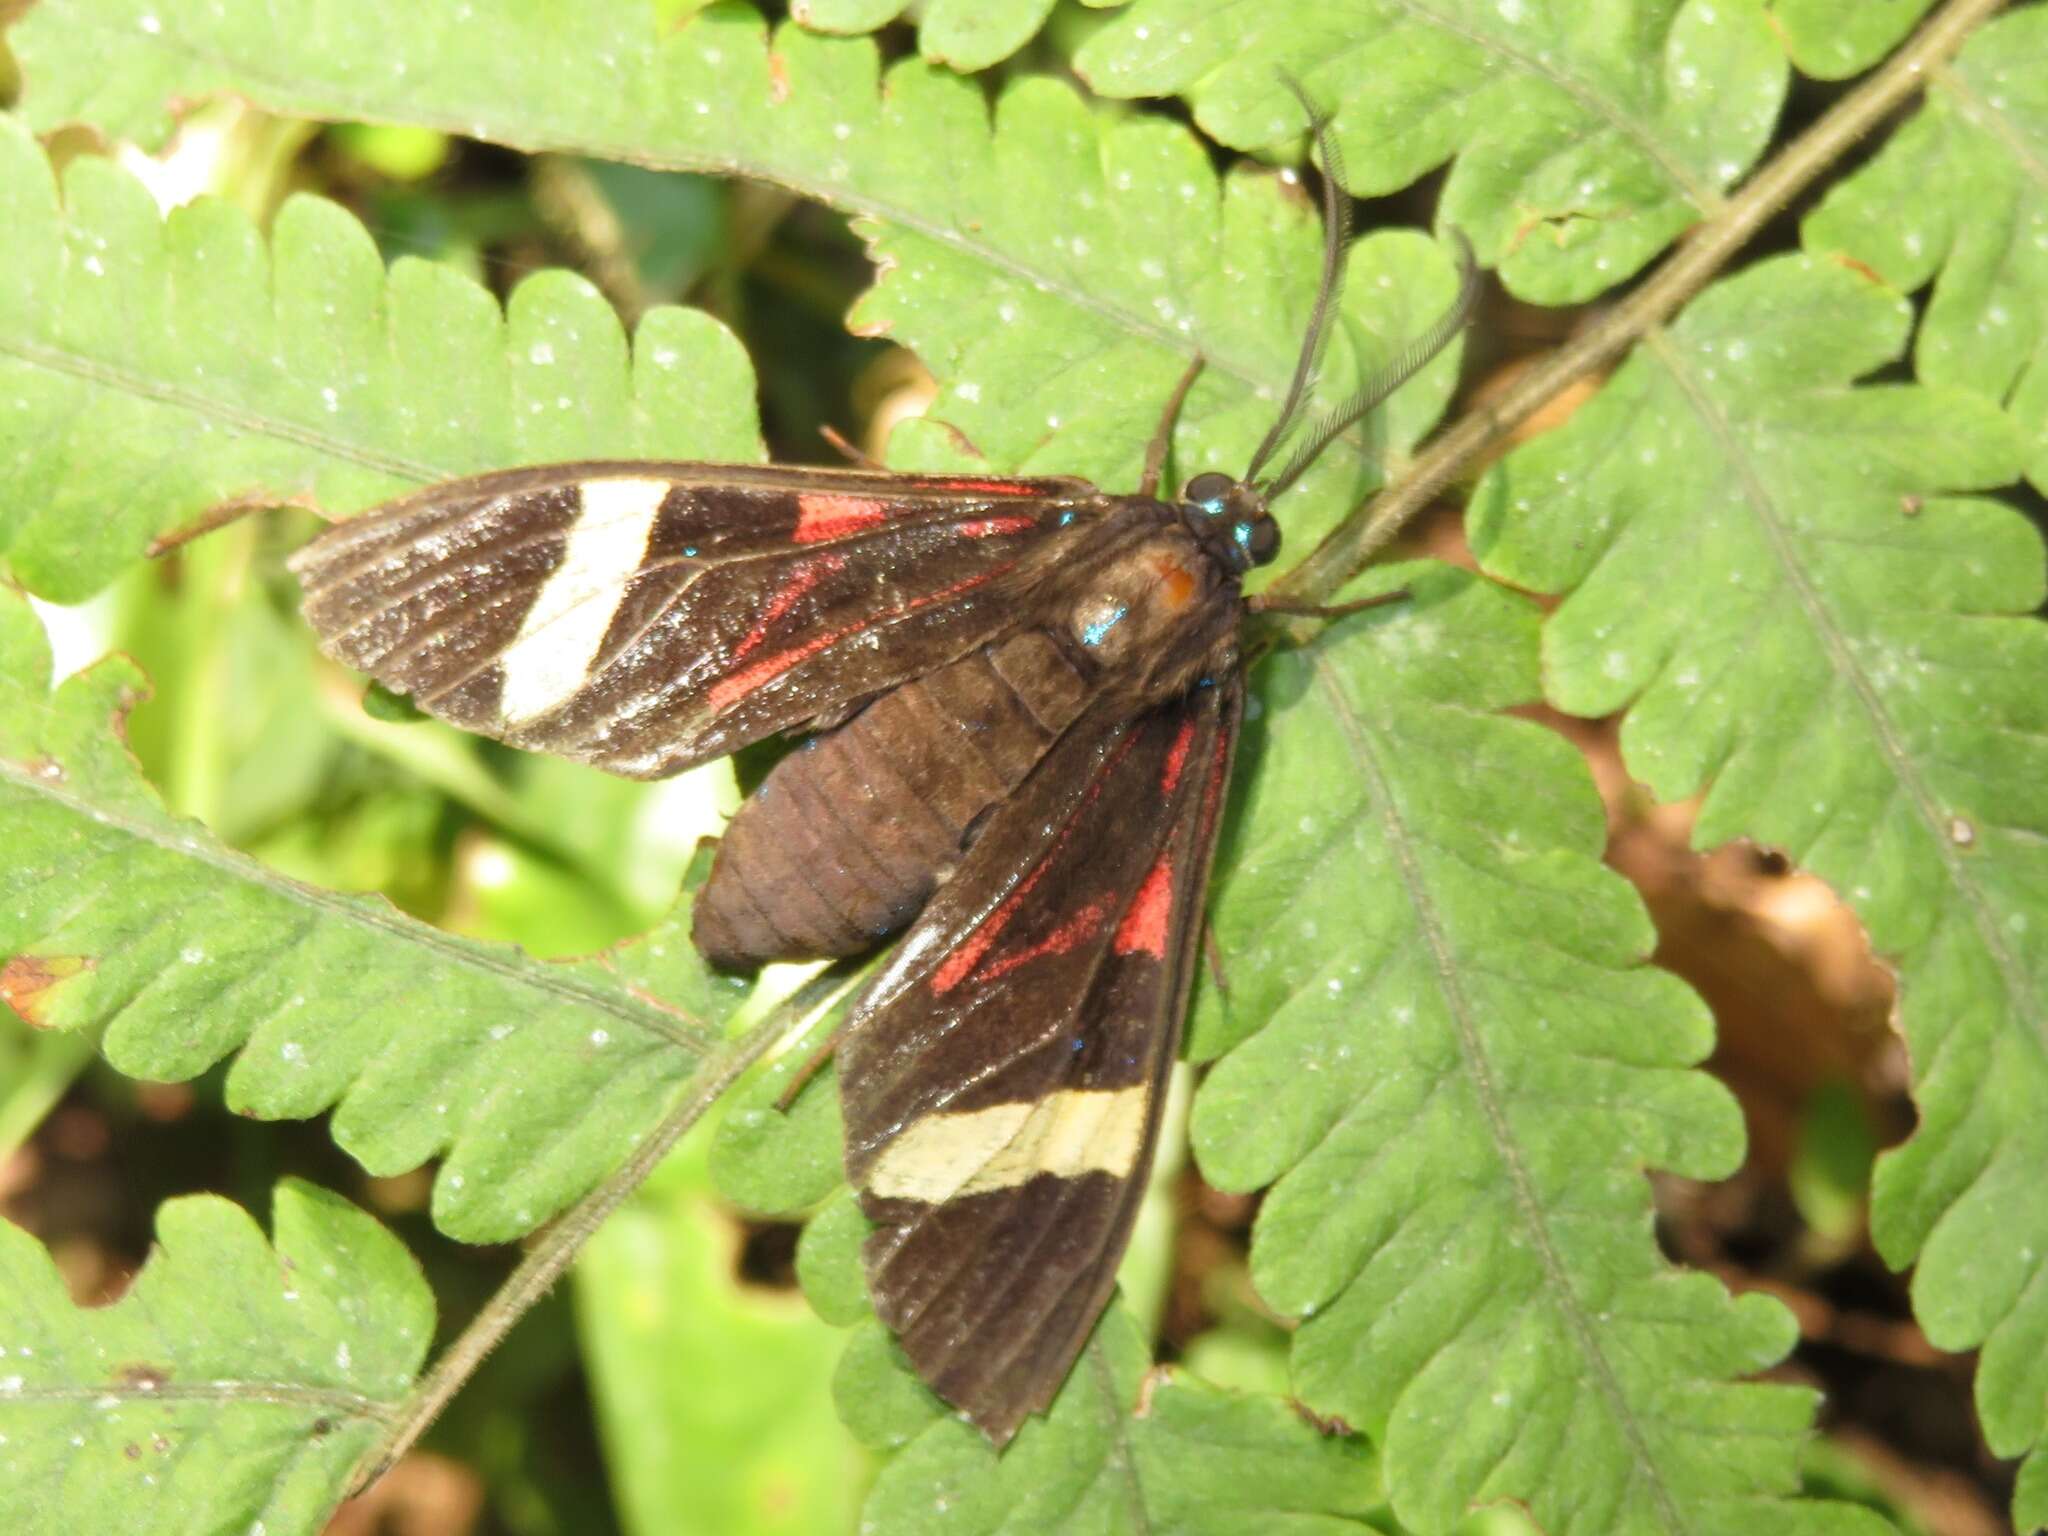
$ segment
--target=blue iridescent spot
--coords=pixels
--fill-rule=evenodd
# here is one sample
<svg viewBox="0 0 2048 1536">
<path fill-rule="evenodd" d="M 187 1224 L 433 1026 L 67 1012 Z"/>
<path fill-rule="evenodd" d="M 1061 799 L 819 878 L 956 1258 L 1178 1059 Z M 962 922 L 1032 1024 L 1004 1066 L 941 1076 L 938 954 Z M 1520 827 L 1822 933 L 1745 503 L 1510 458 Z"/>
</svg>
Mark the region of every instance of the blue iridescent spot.
<svg viewBox="0 0 2048 1536">
<path fill-rule="evenodd" d="M 1225 515 L 1226 507 L 1221 497 L 1203 501 L 1197 504 L 1208 516 L 1219 517 Z"/>
<path fill-rule="evenodd" d="M 1234 525 L 1232 535 L 1235 542 L 1244 549 L 1249 550 L 1252 534 L 1252 524 L 1247 521 L 1240 521 Z"/>
<path fill-rule="evenodd" d="M 1071 511 L 1066 511 L 1061 514 L 1058 525 L 1064 527 L 1070 525 L 1074 519 L 1075 513 Z"/>
<path fill-rule="evenodd" d="M 695 557 L 698 553 L 697 547 L 693 546 L 687 546 L 682 552 L 685 557 Z"/>
<path fill-rule="evenodd" d="M 1108 617 L 1088 625 L 1082 630 L 1081 637 L 1083 644 L 1091 647 L 1099 644 L 1112 628 L 1126 616 L 1127 608 L 1120 604 Z"/>
</svg>

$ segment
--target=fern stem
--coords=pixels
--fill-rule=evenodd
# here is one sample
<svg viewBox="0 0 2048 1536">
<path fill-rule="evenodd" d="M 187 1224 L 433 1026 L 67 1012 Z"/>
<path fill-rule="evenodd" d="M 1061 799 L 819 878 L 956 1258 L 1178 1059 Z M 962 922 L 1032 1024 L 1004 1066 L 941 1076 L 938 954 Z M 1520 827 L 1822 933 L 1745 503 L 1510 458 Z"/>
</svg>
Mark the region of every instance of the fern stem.
<svg viewBox="0 0 2048 1536">
<path fill-rule="evenodd" d="M 844 986 L 844 977 L 835 969 L 824 973 L 701 1066 L 686 1083 L 676 1103 L 617 1171 L 544 1230 L 492 1297 L 416 1385 L 379 1441 L 358 1463 L 349 1485 L 351 1494 L 363 1491 L 409 1450 L 522 1316 L 550 1290 L 597 1228 L 644 1180 L 721 1095 L 797 1021 L 810 1016 L 829 994 Z"/>
<path fill-rule="evenodd" d="M 2004 7 L 2006 0 L 1951 0 L 1914 37 L 1773 160 L 1715 215 L 1693 229 L 1657 272 L 1585 332 L 1529 371 L 1494 401 L 1472 410 L 1413 459 L 1404 473 L 1342 523 L 1269 592 L 1308 603 L 1326 602 L 1467 468 L 1501 447 L 1512 431 L 1568 387 L 1620 355 L 1698 293 L 1759 230 L 1892 111 L 1923 87 L 1928 75 L 1956 52 L 1975 29 Z"/>
</svg>

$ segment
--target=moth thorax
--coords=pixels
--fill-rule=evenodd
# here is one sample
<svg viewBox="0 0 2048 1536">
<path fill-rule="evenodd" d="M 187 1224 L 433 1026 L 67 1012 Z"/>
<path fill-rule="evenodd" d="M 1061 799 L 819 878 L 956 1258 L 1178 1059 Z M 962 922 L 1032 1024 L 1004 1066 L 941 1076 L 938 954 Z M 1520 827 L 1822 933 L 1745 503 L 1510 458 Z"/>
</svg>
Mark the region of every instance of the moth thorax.
<svg viewBox="0 0 2048 1536">
<path fill-rule="evenodd" d="M 1217 582 L 1213 568 L 1192 540 L 1179 534 L 1146 541 L 1105 563 L 1095 574 L 1084 596 L 1073 606 L 1068 630 L 1075 642 L 1100 663 L 1113 665 L 1130 656 L 1144 654 L 1184 627 Z"/>
</svg>

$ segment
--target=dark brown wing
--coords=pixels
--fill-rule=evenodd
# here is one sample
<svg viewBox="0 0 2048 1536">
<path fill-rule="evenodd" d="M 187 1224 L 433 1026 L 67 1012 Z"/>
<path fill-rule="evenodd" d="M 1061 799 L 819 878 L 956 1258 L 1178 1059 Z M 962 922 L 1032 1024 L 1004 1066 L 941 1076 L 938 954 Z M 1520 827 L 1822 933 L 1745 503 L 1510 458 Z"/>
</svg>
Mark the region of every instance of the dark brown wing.
<svg viewBox="0 0 2048 1536">
<path fill-rule="evenodd" d="M 326 652 L 461 727 L 640 778 L 670 774 L 774 732 L 807 725 L 948 661 L 1014 626 L 1020 597 L 1086 524 L 1068 526 L 1103 500 L 1084 481 L 988 479 L 710 464 L 621 462 L 539 466 L 450 482 L 328 530 L 292 557 L 308 615 Z"/>
<path fill-rule="evenodd" d="M 1241 684 L 1234 657 L 1205 685 L 1134 718 L 1119 718 L 1108 700 L 1081 716 L 1015 795 L 1000 805 L 954 876 L 937 891 L 856 1010 L 838 1054 L 848 1173 L 876 1230 L 865 1251 L 874 1303 L 923 1378 L 999 1444 L 1052 1399 L 1107 1301 L 1145 1182 L 1166 1075 L 1177 1050 L 1204 890 L 1241 710 Z"/>
</svg>

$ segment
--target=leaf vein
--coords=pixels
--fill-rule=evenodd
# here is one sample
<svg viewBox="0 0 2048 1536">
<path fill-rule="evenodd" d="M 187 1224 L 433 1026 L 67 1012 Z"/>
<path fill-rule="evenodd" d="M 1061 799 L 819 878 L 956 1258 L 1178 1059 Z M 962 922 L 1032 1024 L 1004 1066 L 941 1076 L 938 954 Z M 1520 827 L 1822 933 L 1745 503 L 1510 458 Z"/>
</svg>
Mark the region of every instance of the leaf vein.
<svg viewBox="0 0 2048 1536">
<path fill-rule="evenodd" d="M 64 349 L 24 339 L 0 338 L 0 354 L 12 355 L 31 366 L 76 377 L 108 389 L 169 405 L 201 418 L 215 420 L 249 434 L 287 442 L 348 463 L 422 484 L 451 477 L 452 471 L 368 447 L 122 367 Z"/>
<path fill-rule="evenodd" d="M 2048 162 L 2035 153 L 2025 137 L 2012 121 L 2010 115 L 1985 98 L 1948 63 L 1936 63 L 1929 68 L 1930 79 L 1943 91 L 1953 98 L 1961 115 L 1996 140 L 2017 166 L 2043 193 L 2048 193 Z"/>
<path fill-rule="evenodd" d="M 652 169 L 732 176 L 777 185 L 860 218 L 870 218 L 907 230 L 1056 296 L 1063 302 L 1186 361 L 1198 351 L 1188 337 L 1048 267 L 1036 265 L 974 236 L 969 221 L 943 218 L 784 164 L 767 152 L 757 157 L 686 150 L 652 152 L 643 144 L 533 130 L 530 121 L 500 123 L 482 107 L 468 111 L 419 107 L 406 113 L 408 122 L 464 137 L 480 138 L 528 153 L 567 151 Z M 166 29 L 151 39 L 151 46 L 182 54 L 218 73 L 291 96 L 316 89 L 256 63 L 198 47 Z M 320 87 L 317 104 L 292 108 L 302 114 L 338 120 L 378 121 L 389 117 L 389 106 L 370 94 Z M 1236 356 L 1203 353 L 1207 366 L 1248 388 L 1277 389 L 1285 381 Z M 341 458 L 427 482 L 447 476 L 429 467 L 344 445 Z M 1344 434 L 1337 443 L 1361 460 L 1374 461 L 1374 450 L 1361 425 Z M 114 36 L 117 29 L 95 17 L 88 23 Z M 282 434 L 294 442 L 305 429 L 292 427 Z M 333 439 L 306 442 L 321 448 Z"/>
<path fill-rule="evenodd" d="M 1958 852 L 1949 833 L 1949 813 L 1936 801 L 1932 787 L 1925 782 L 1875 682 L 1859 664 L 1855 648 L 1834 618 L 1794 548 L 1791 531 L 1779 515 L 1775 498 L 1726 418 L 1665 331 L 1649 332 L 1643 345 L 1671 377 L 1737 477 L 1744 498 L 1784 580 L 1829 663 L 1835 684 L 1848 690 L 1862 710 L 1894 783 L 1908 796 L 1951 885 L 1967 907 L 1979 939 L 1996 968 L 2016 1012 L 2031 1028 L 2037 1049 L 2048 1050 L 2048 1010 L 1996 920 L 1989 897 Z"/>
<path fill-rule="evenodd" d="M 290 902 L 386 937 L 397 938 L 431 952 L 447 962 L 575 1006 L 590 1008 L 660 1037 L 694 1055 L 702 1055 L 718 1043 L 713 1030 L 678 1009 L 672 1018 L 652 1007 L 598 989 L 570 976 L 551 974 L 480 951 L 450 935 L 360 899 L 306 885 L 271 870 L 246 856 L 79 798 L 11 760 L 0 760 L 0 782 L 53 802 L 61 808 L 141 843 L 194 861 Z"/>
<path fill-rule="evenodd" d="M 1316 685 L 1353 749 L 1353 758 L 1370 782 L 1373 803 L 1380 808 L 1386 839 L 1427 949 L 1471 1084 L 1512 1191 L 1514 1201 L 1557 1308 L 1577 1341 L 1593 1381 L 1628 1446 L 1630 1461 L 1649 1492 L 1665 1528 L 1680 1532 L 1691 1529 L 1652 1457 L 1644 1430 L 1578 1296 L 1546 1220 L 1531 1171 L 1524 1160 L 1507 1115 L 1505 1091 L 1495 1079 L 1471 1002 L 1465 994 L 1455 956 L 1394 795 L 1375 739 L 1326 665 L 1316 666 Z"/>
<path fill-rule="evenodd" d="M 1564 70 L 1540 56 L 1511 45 L 1497 35 L 1470 28 L 1416 0 L 1388 0 L 1393 5 L 1486 53 L 1515 65 L 1530 76 L 1548 82 L 1593 117 L 1603 121 L 1635 147 L 1703 216 L 1719 212 L 1724 200 L 1718 191 L 1696 179 L 1691 168 L 1669 155 L 1644 123 L 1634 114 L 1573 73 Z"/>
</svg>

